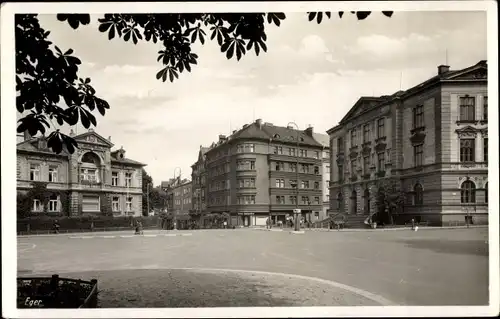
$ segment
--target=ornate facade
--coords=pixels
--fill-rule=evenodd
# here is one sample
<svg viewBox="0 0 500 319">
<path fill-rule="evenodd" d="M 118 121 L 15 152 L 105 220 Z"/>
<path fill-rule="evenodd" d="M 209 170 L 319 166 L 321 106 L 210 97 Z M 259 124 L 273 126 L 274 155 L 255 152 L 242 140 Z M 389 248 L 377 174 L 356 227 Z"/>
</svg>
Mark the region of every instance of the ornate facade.
<svg viewBox="0 0 500 319">
<path fill-rule="evenodd" d="M 390 96 L 374 97 L 361 97 L 337 126 L 329 130 L 331 153 L 331 166 L 330 207 L 333 212 L 352 214 L 368 214 L 375 211 L 375 192 L 382 182 L 390 182 L 398 187 L 405 195 L 404 209 L 395 218 L 400 222 L 406 222 L 412 218 L 438 225 L 473 223 L 479 224 L 488 223 L 488 144 L 487 123 L 488 119 L 487 86 L 487 61 L 481 61 L 475 65 L 461 70 L 451 71 L 448 66 L 438 66 L 438 75 L 406 91 L 400 91 Z"/>
<path fill-rule="evenodd" d="M 110 151 L 113 146 L 110 140 L 104 138 L 92 130 L 76 136 L 71 132 L 72 137 L 77 141 L 78 147 L 73 154 L 63 150 L 60 155 L 53 153 L 47 146 L 47 142 L 44 137 L 32 138 L 26 135 L 24 141 L 17 144 L 17 191 L 27 193 L 37 181 L 46 184 L 47 191 L 64 192 L 67 196 L 63 199 L 54 192 L 46 205 L 37 199 L 33 199 L 32 213 L 39 214 L 49 213 L 53 215 L 66 216 L 77 216 L 83 214 L 95 214 L 108 213 L 117 216 L 140 216 L 142 212 L 142 169 L 145 164 L 126 158 L 124 149 Z"/>
</svg>

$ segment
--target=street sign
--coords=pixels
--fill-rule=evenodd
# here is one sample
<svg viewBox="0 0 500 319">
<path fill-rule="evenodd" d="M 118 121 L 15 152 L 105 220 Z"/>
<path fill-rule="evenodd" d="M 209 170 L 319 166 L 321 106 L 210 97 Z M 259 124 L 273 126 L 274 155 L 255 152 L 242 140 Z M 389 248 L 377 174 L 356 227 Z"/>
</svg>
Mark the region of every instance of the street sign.
<svg viewBox="0 0 500 319">
<path fill-rule="evenodd" d="M 301 209 L 293 209 L 293 213 L 296 214 L 301 213 Z"/>
</svg>

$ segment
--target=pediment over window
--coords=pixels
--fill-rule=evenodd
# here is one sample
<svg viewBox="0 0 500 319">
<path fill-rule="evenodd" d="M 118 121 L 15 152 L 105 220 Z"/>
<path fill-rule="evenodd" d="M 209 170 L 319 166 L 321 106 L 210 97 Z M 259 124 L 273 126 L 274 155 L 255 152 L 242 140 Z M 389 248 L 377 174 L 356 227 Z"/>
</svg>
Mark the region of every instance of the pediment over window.
<svg viewBox="0 0 500 319">
<path fill-rule="evenodd" d="M 471 126 L 467 126 L 456 130 L 456 132 L 460 138 L 465 138 L 469 137 L 471 138 L 475 138 L 480 131 L 480 130 L 475 128 Z"/>
</svg>

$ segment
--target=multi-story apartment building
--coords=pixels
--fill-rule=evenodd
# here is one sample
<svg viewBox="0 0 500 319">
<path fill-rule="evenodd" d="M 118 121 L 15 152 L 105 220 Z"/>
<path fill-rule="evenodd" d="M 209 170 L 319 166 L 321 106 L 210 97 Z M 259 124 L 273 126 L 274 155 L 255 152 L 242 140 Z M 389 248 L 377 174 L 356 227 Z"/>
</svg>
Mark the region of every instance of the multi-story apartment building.
<svg viewBox="0 0 500 319">
<path fill-rule="evenodd" d="M 37 181 L 46 184 L 46 190 L 54 193 L 49 198 L 48 203 L 44 203 L 39 199 L 33 199 L 32 213 L 43 214 L 74 216 L 89 213 L 102 213 L 107 210 L 116 216 L 124 215 L 137 216 L 142 215 L 142 169 L 145 164 L 126 158 L 123 147 L 118 150 L 110 151 L 113 146 L 110 139 L 105 139 L 91 129 L 88 132 L 74 136 L 73 130 L 70 134 L 78 143 L 78 149 L 72 154 L 64 150 L 59 154 L 54 153 L 47 145 L 46 137 L 31 138 L 26 132 L 24 140 L 17 144 L 17 190 L 21 193 L 27 193 Z M 67 195 L 64 199 L 59 195 L 62 191 Z"/>
<path fill-rule="evenodd" d="M 275 126 L 270 123 L 264 123 L 259 119 L 253 123 L 248 124 L 228 137 L 220 134 L 218 143 L 213 143 L 206 153 L 206 161 L 208 194 L 207 210 L 213 212 L 226 212 L 231 215 L 230 224 L 235 225 L 250 226 L 257 225 L 261 226 L 266 224 L 267 218 L 271 217 L 274 222 L 279 220 L 284 221 L 287 214 L 292 214 L 293 209 L 297 206 L 301 209 L 304 217 L 312 221 L 315 213 L 322 211 L 322 152 L 324 147 L 313 138 L 313 128 L 311 127 L 303 131 L 294 129 L 292 126 L 284 127 Z"/>
<path fill-rule="evenodd" d="M 426 221 L 438 225 L 454 223 L 486 223 L 488 218 L 488 133 L 487 64 L 484 60 L 474 65 L 454 72 L 447 66 L 439 65 L 437 75 L 422 83 L 405 91 L 400 91 L 390 96 L 374 97 L 361 97 L 337 126 L 329 130 L 331 151 L 330 198 L 332 212 L 344 212 L 350 214 L 367 214 L 375 210 L 375 193 L 380 180 L 393 180 L 406 195 L 404 210 L 397 219 L 401 222 L 414 218 L 418 221 Z"/>
<path fill-rule="evenodd" d="M 176 216 L 187 216 L 192 209 L 192 182 L 186 179 L 172 186 L 167 194 L 172 198 L 171 203 L 172 203 L 171 210 Z"/>
<path fill-rule="evenodd" d="M 313 133 L 313 138 L 323 146 L 322 157 L 322 188 L 323 192 L 322 196 L 323 206 L 322 211 L 318 213 L 315 217 L 315 221 L 320 221 L 325 219 L 329 216 L 330 200 L 329 184 L 330 180 L 330 156 L 329 137 L 327 134 Z"/>
<path fill-rule="evenodd" d="M 207 210 L 206 203 L 206 187 L 207 175 L 205 167 L 205 158 L 206 158 L 205 154 L 209 149 L 206 147 L 200 146 L 197 161 L 191 166 L 192 170 L 192 210 L 199 214 L 203 214 Z"/>
</svg>

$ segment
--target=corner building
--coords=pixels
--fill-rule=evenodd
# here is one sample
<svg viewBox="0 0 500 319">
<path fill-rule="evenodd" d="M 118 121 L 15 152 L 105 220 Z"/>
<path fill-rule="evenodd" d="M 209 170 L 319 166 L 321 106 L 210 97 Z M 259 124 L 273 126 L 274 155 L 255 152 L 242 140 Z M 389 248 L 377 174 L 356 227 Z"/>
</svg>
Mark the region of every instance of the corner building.
<svg viewBox="0 0 500 319">
<path fill-rule="evenodd" d="M 431 225 L 484 224 L 488 223 L 488 125 L 487 62 L 481 61 L 475 65 L 461 70 L 450 70 L 449 66 L 439 65 L 437 75 L 422 83 L 405 91 L 400 91 L 390 96 L 372 97 L 361 97 L 337 126 L 329 130 L 331 153 L 330 209 L 332 213 L 359 214 L 367 215 L 375 210 L 375 197 L 378 181 L 391 180 L 406 194 L 403 212 L 394 217 L 397 223 L 409 222 L 413 217 L 417 221 L 428 221 Z"/>
<path fill-rule="evenodd" d="M 72 216 L 78 216 L 84 214 L 97 214 L 110 213 L 114 216 L 142 216 L 142 168 L 146 165 L 126 157 L 124 147 L 111 152 L 112 144 L 110 138 L 106 139 L 90 129 L 87 133 L 76 135 L 71 131 L 70 135 L 78 142 L 78 147 L 72 155 L 65 149 L 59 154 L 54 153 L 47 145 L 46 137 L 33 138 L 25 133 L 24 140 L 17 143 L 17 193 L 27 193 L 37 181 L 46 183 L 46 189 L 51 194 L 47 203 L 43 203 L 38 199 L 33 199 L 31 215 Z M 67 194 L 67 198 L 61 198 L 60 192 Z"/>
<path fill-rule="evenodd" d="M 322 211 L 322 156 L 323 146 L 313 138 L 313 128 L 311 127 L 303 131 L 297 130 L 292 127 L 281 127 L 268 123 L 264 123 L 259 119 L 252 123 L 245 126 L 228 137 L 220 134 L 218 143 L 213 143 L 206 153 L 207 187 L 207 210 L 211 212 L 226 212 L 230 214 L 230 224 L 237 226 L 265 226 L 267 218 L 271 217 L 274 222 L 285 221 L 286 214 L 292 214 L 297 202 L 304 218 L 313 222 L 315 215 Z M 299 188 L 299 193 L 297 198 L 296 189 L 297 184 Z M 297 169 L 299 174 L 298 184 L 296 180 Z M 297 157 L 299 164 L 297 168 Z"/>
</svg>

